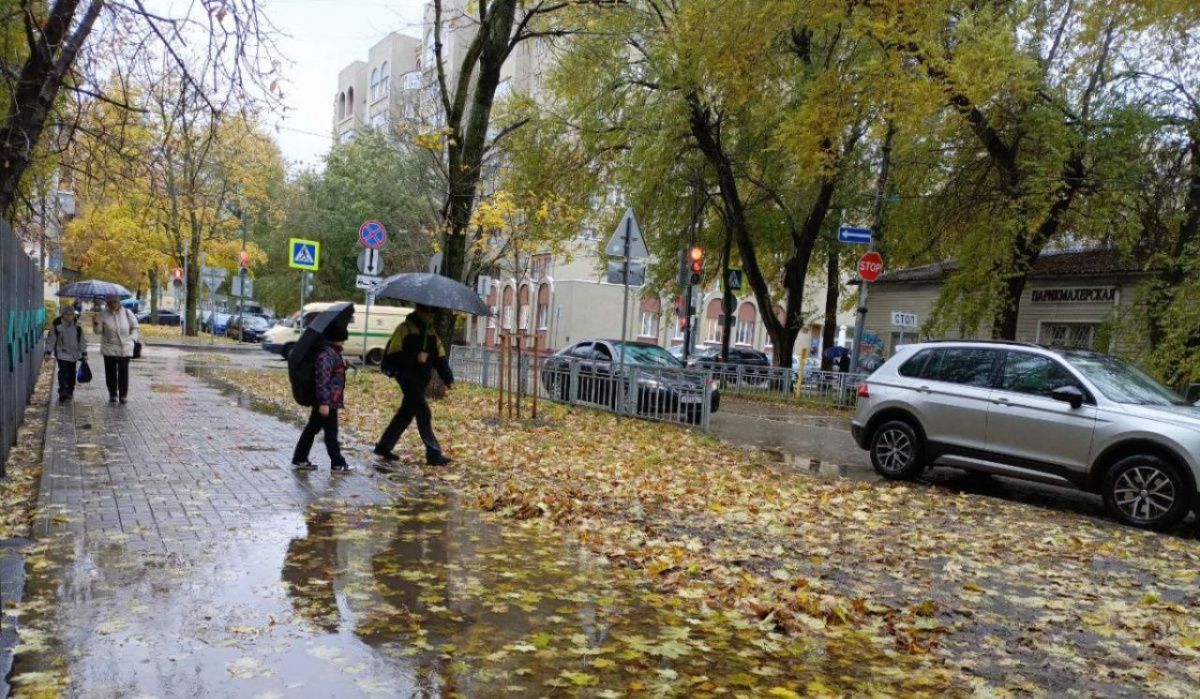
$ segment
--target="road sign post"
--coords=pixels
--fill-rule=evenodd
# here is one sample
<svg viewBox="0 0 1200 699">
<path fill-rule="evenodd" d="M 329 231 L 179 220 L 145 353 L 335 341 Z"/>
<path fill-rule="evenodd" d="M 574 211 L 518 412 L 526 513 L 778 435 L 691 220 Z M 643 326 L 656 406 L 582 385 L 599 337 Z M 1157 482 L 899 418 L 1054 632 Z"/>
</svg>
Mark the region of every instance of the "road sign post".
<svg viewBox="0 0 1200 699">
<path fill-rule="evenodd" d="M 379 221 L 367 220 L 362 223 L 358 231 L 358 242 L 363 248 L 358 257 L 358 268 L 360 273 L 356 278 L 356 287 L 365 290 L 364 329 L 362 347 L 362 362 L 368 364 L 368 342 L 370 330 L 370 313 L 375 297 L 373 291 L 375 283 L 382 279 L 382 257 L 380 250 L 387 244 L 387 233 L 385 228 Z"/>
<path fill-rule="evenodd" d="M 872 245 L 873 241 L 873 236 L 870 228 L 866 228 L 847 226 L 840 226 L 838 233 L 838 239 L 839 243 L 848 244 Z"/>
<path fill-rule="evenodd" d="M 626 355 L 626 345 L 628 334 L 628 316 L 631 258 L 645 259 L 650 256 L 632 207 L 628 207 L 621 222 L 606 246 L 606 253 L 611 256 L 622 256 L 621 269 L 621 280 L 623 287 L 623 308 L 621 322 L 621 355 L 620 366 L 621 376 L 625 377 Z M 626 411 L 627 396 L 623 396 L 619 404 L 618 414 L 622 414 Z M 641 269 L 644 278 L 644 264 Z"/>
<path fill-rule="evenodd" d="M 366 248 L 378 250 L 384 247 L 387 242 L 387 232 L 384 226 L 379 221 L 373 220 L 366 220 L 361 224 L 358 232 L 359 244 Z"/>
<path fill-rule="evenodd" d="M 887 132 L 882 147 L 882 156 L 879 174 L 876 184 L 871 231 L 871 238 L 868 242 L 870 251 L 860 259 L 859 268 L 861 279 L 859 305 L 857 312 L 855 327 L 854 345 L 851 357 L 851 372 L 857 373 L 867 310 L 868 284 L 878 278 L 883 269 L 883 259 L 874 249 L 875 241 L 881 231 L 884 208 L 884 200 L 890 165 L 890 156 L 895 130 L 895 123 L 889 119 Z M 869 279 L 863 276 L 864 261 L 866 261 L 866 273 L 873 276 Z"/>
<path fill-rule="evenodd" d="M 320 242 L 293 238 L 289 242 L 289 263 L 290 267 L 312 272 L 318 271 L 319 265 Z"/>
<path fill-rule="evenodd" d="M 859 290 L 859 301 L 856 321 L 854 343 L 851 358 L 851 373 L 857 373 L 860 353 L 864 330 L 870 284 L 878 279 L 882 273 L 884 264 L 882 256 L 877 252 L 870 250 L 860 258 L 858 265 L 858 272 L 860 281 Z"/>
</svg>

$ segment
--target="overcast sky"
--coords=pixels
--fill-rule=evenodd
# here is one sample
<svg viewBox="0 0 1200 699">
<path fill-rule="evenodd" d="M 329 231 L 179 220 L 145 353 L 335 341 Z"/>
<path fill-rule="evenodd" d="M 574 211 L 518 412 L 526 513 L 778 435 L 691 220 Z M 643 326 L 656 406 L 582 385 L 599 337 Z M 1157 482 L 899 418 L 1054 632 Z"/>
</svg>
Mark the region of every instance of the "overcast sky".
<svg viewBox="0 0 1200 699">
<path fill-rule="evenodd" d="M 284 36 L 279 37 L 279 48 L 285 60 L 285 114 L 275 120 L 278 128 L 275 135 L 285 158 L 295 166 L 318 165 L 331 144 L 333 98 L 340 69 L 355 60 L 366 60 L 368 48 L 393 30 L 418 37 L 425 0 L 263 0 L 264 12 Z"/>
</svg>

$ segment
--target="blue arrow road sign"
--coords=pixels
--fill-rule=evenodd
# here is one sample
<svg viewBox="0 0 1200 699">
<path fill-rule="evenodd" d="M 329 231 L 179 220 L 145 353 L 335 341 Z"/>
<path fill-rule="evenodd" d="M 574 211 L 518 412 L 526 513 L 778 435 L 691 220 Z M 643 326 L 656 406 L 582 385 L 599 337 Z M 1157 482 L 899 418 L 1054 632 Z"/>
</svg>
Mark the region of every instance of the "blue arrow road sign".
<svg viewBox="0 0 1200 699">
<path fill-rule="evenodd" d="M 868 228 L 860 228 L 856 227 L 842 226 L 838 232 L 838 239 L 839 243 L 870 245 L 872 241 L 872 231 Z"/>
</svg>

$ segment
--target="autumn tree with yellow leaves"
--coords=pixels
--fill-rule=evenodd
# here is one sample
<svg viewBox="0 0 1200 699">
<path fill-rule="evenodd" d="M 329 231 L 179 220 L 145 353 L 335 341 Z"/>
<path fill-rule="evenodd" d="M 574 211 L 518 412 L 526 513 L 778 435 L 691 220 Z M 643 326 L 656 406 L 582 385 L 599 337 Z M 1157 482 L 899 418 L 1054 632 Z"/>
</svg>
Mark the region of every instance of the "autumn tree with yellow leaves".
<svg viewBox="0 0 1200 699">
<path fill-rule="evenodd" d="M 128 91 L 126 97 L 141 108 L 139 113 L 99 104 L 92 118 L 101 122 L 95 132 L 106 134 L 103 141 L 79 138 L 69 161 L 78 173 L 79 216 L 67 229 L 66 258 L 86 274 L 124 282 L 132 288 L 150 290 L 152 310 L 157 308 L 157 291 L 169 267 L 188 267 L 185 317 L 189 334 L 194 334 L 200 286 L 200 256 L 204 253 L 207 265 L 237 271 L 241 222 L 235 212 L 243 207 L 256 229 L 278 223 L 277 194 L 283 182 L 283 162 L 275 144 L 259 131 L 247 113 L 207 111 L 198 104 L 204 99 L 188 82 L 169 78 Z M 252 267 L 267 261 L 265 252 L 253 242 L 247 245 Z M 117 142 L 111 135 L 118 132 L 124 136 Z"/>
</svg>

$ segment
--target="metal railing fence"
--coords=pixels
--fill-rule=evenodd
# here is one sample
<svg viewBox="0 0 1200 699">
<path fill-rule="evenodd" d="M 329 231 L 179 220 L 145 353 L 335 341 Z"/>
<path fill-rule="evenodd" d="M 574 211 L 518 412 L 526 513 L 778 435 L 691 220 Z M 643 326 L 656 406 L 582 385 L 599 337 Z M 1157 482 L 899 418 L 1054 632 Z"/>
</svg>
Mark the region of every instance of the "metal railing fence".
<svg viewBox="0 0 1200 699">
<path fill-rule="evenodd" d="M 765 396 L 819 403 L 842 408 L 853 407 L 856 403 L 858 385 L 870 375 L 863 373 L 855 374 L 809 370 L 804 372 L 802 379 L 798 381 L 796 372 L 789 367 L 781 367 L 712 362 L 705 362 L 697 365 L 697 369 L 708 371 L 723 395 L 748 397 Z"/>
<path fill-rule="evenodd" d="M 42 360 L 43 329 L 45 325 L 46 313 L 43 303 L 43 283 L 41 271 L 25 252 L 22 245 L 6 222 L 0 219 L 0 332 L 4 333 L 0 339 L 0 476 L 4 475 L 8 456 L 37 380 Z"/>
<path fill-rule="evenodd" d="M 536 376 L 532 355 L 522 355 L 514 376 L 505 379 L 505 384 L 518 387 L 522 395 L 531 396 L 536 391 L 539 398 L 571 405 L 579 405 L 655 421 L 686 424 L 708 431 L 710 423 L 714 388 L 706 371 L 697 370 L 633 366 L 620 367 L 579 360 L 557 358 L 551 361 L 543 360 Z M 456 346 L 451 349 L 450 361 L 456 380 L 489 388 L 498 388 L 501 369 L 498 352 L 486 349 Z"/>
</svg>

